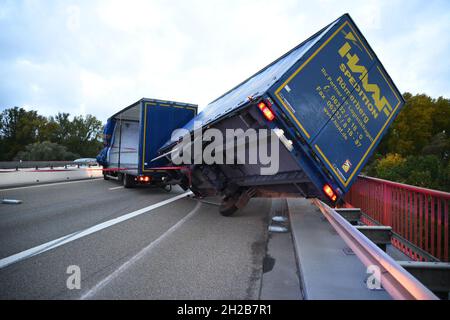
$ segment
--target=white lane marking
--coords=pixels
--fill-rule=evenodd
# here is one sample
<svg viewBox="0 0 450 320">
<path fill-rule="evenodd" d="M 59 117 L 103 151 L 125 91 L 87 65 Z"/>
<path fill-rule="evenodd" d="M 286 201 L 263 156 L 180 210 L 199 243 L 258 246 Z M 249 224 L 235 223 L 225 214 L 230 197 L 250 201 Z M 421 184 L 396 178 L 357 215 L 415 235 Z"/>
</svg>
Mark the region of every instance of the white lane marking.
<svg viewBox="0 0 450 320">
<path fill-rule="evenodd" d="M 14 199 L 4 199 L 0 202 L 3 204 L 21 204 L 22 202 L 22 200 Z"/>
<path fill-rule="evenodd" d="M 21 252 L 2 259 L 0 259 L 0 269 L 17 262 L 34 256 L 53 249 L 101 230 L 135 217 L 142 214 L 160 207 L 190 195 L 193 192 L 189 191 L 182 194 L 138 210 L 107 221 L 88 228 L 84 230 L 78 231 L 73 233 L 37 246 Z"/>
<path fill-rule="evenodd" d="M 101 180 L 104 178 L 92 178 L 94 179 L 89 179 L 73 181 L 65 182 L 59 182 L 44 184 L 34 185 L 22 187 L 16 187 L 4 189 L 0 189 L 0 191 L 18 190 L 21 189 L 35 188 L 42 187 L 57 185 L 71 184 L 75 183 L 88 182 L 99 180 Z"/>
<path fill-rule="evenodd" d="M 125 188 L 122 186 L 117 186 L 119 187 L 115 187 L 109 188 L 109 190 L 113 190 Z"/>
<path fill-rule="evenodd" d="M 110 274 L 105 278 L 99 282 L 93 287 L 84 293 L 80 298 L 82 300 L 88 299 L 92 297 L 99 291 L 107 285 L 148 253 L 155 247 L 165 239 L 173 233 L 184 223 L 188 220 L 195 214 L 196 214 L 202 203 L 198 202 L 194 209 L 191 211 L 184 217 L 175 224 L 159 237 L 148 245 L 142 249 L 135 255 L 118 267 L 115 271 Z"/>
</svg>

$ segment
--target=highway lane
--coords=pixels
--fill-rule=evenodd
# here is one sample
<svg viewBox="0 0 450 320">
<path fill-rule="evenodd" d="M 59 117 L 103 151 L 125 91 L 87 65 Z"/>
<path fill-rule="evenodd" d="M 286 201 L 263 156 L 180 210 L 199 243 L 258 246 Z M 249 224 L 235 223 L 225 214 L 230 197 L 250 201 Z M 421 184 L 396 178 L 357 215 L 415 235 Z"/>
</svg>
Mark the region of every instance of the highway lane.
<svg viewBox="0 0 450 320">
<path fill-rule="evenodd" d="M 0 198 L 20 199 L 24 202 L 19 205 L 0 205 L 0 259 L 29 248 L 83 229 L 102 222 L 166 199 L 182 192 L 181 188 L 168 193 L 161 189 L 124 189 L 116 182 L 97 179 L 47 185 L 8 189 L 0 189 Z"/>
<path fill-rule="evenodd" d="M 81 299 L 130 299 L 235 299 L 258 298 L 267 236 L 267 226 L 271 200 L 253 199 L 244 211 L 230 218 L 219 216 L 215 205 L 201 203 L 191 198 L 182 198 L 165 205 L 30 258 L 0 269 L 0 299 Z M 183 193 L 179 188 L 169 193 L 156 189 L 121 189 L 117 183 L 100 180 L 91 180 L 85 182 L 0 191 L 0 197 L 17 198 L 25 201 L 20 205 L 0 205 L 0 259 L 65 235 L 94 226 L 150 205 L 155 204 Z M 69 290 L 65 284 L 69 276 L 66 272 L 69 265 L 79 266 L 81 271 L 81 289 Z"/>
</svg>

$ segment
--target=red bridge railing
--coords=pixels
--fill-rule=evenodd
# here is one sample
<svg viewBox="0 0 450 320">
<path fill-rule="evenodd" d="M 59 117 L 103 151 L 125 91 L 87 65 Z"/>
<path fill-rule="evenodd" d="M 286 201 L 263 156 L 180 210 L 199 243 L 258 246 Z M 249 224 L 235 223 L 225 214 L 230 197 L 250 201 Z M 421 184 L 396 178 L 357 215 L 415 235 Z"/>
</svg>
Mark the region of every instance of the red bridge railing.
<svg viewBox="0 0 450 320">
<path fill-rule="evenodd" d="M 391 226 L 394 232 L 414 245 L 410 246 L 393 236 L 392 244 L 414 260 L 421 261 L 430 260 L 418 250 L 414 250 L 414 246 L 419 248 L 442 261 L 449 262 L 449 210 L 450 193 L 403 184 L 365 176 L 360 176 L 344 199 L 352 206 L 359 208 L 372 219 L 383 225 Z"/>
</svg>

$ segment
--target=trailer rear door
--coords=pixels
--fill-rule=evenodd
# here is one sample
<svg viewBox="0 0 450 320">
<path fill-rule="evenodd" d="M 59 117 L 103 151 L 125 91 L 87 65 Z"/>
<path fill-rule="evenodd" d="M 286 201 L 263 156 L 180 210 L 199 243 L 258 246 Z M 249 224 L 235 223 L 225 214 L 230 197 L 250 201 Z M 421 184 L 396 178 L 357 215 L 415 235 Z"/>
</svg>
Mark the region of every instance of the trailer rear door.
<svg viewBox="0 0 450 320">
<path fill-rule="evenodd" d="M 172 132 L 176 129 L 180 128 L 195 116 L 197 112 L 196 106 L 192 105 L 178 103 L 167 101 L 151 100 L 147 101 L 145 99 L 142 103 L 142 113 L 141 136 L 140 155 L 139 164 L 140 172 L 143 173 L 150 171 L 155 167 L 160 167 L 167 164 L 167 160 L 161 159 L 152 162 L 151 160 L 157 157 L 159 148 L 168 140 L 171 138 Z"/>
<path fill-rule="evenodd" d="M 280 82 L 275 85 L 271 93 L 283 110 L 293 121 L 307 142 L 328 169 L 342 189 L 346 191 L 380 140 L 387 127 L 403 104 L 403 99 L 372 50 L 348 15 L 344 15 L 310 51 L 292 69 Z"/>
</svg>

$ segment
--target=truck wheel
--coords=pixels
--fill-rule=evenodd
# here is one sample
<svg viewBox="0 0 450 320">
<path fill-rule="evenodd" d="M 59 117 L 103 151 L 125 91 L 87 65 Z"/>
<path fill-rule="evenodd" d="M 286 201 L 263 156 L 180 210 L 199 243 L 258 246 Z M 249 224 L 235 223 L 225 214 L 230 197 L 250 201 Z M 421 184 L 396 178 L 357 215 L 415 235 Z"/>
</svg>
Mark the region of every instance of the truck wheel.
<svg viewBox="0 0 450 320">
<path fill-rule="evenodd" d="M 172 185 L 168 184 L 169 185 L 164 185 L 162 188 L 167 192 L 171 192 L 172 190 Z"/>
<path fill-rule="evenodd" d="M 130 188 L 134 187 L 135 183 L 134 182 L 134 176 L 127 174 L 123 174 L 123 186 L 126 188 Z"/>
<path fill-rule="evenodd" d="M 238 207 L 234 204 L 236 203 L 236 199 L 232 197 L 228 198 L 226 198 L 221 204 L 219 208 L 219 211 L 222 216 L 232 216 L 238 209 Z"/>
<path fill-rule="evenodd" d="M 110 179 L 105 172 L 103 175 L 104 180 L 110 180 Z"/>
</svg>

